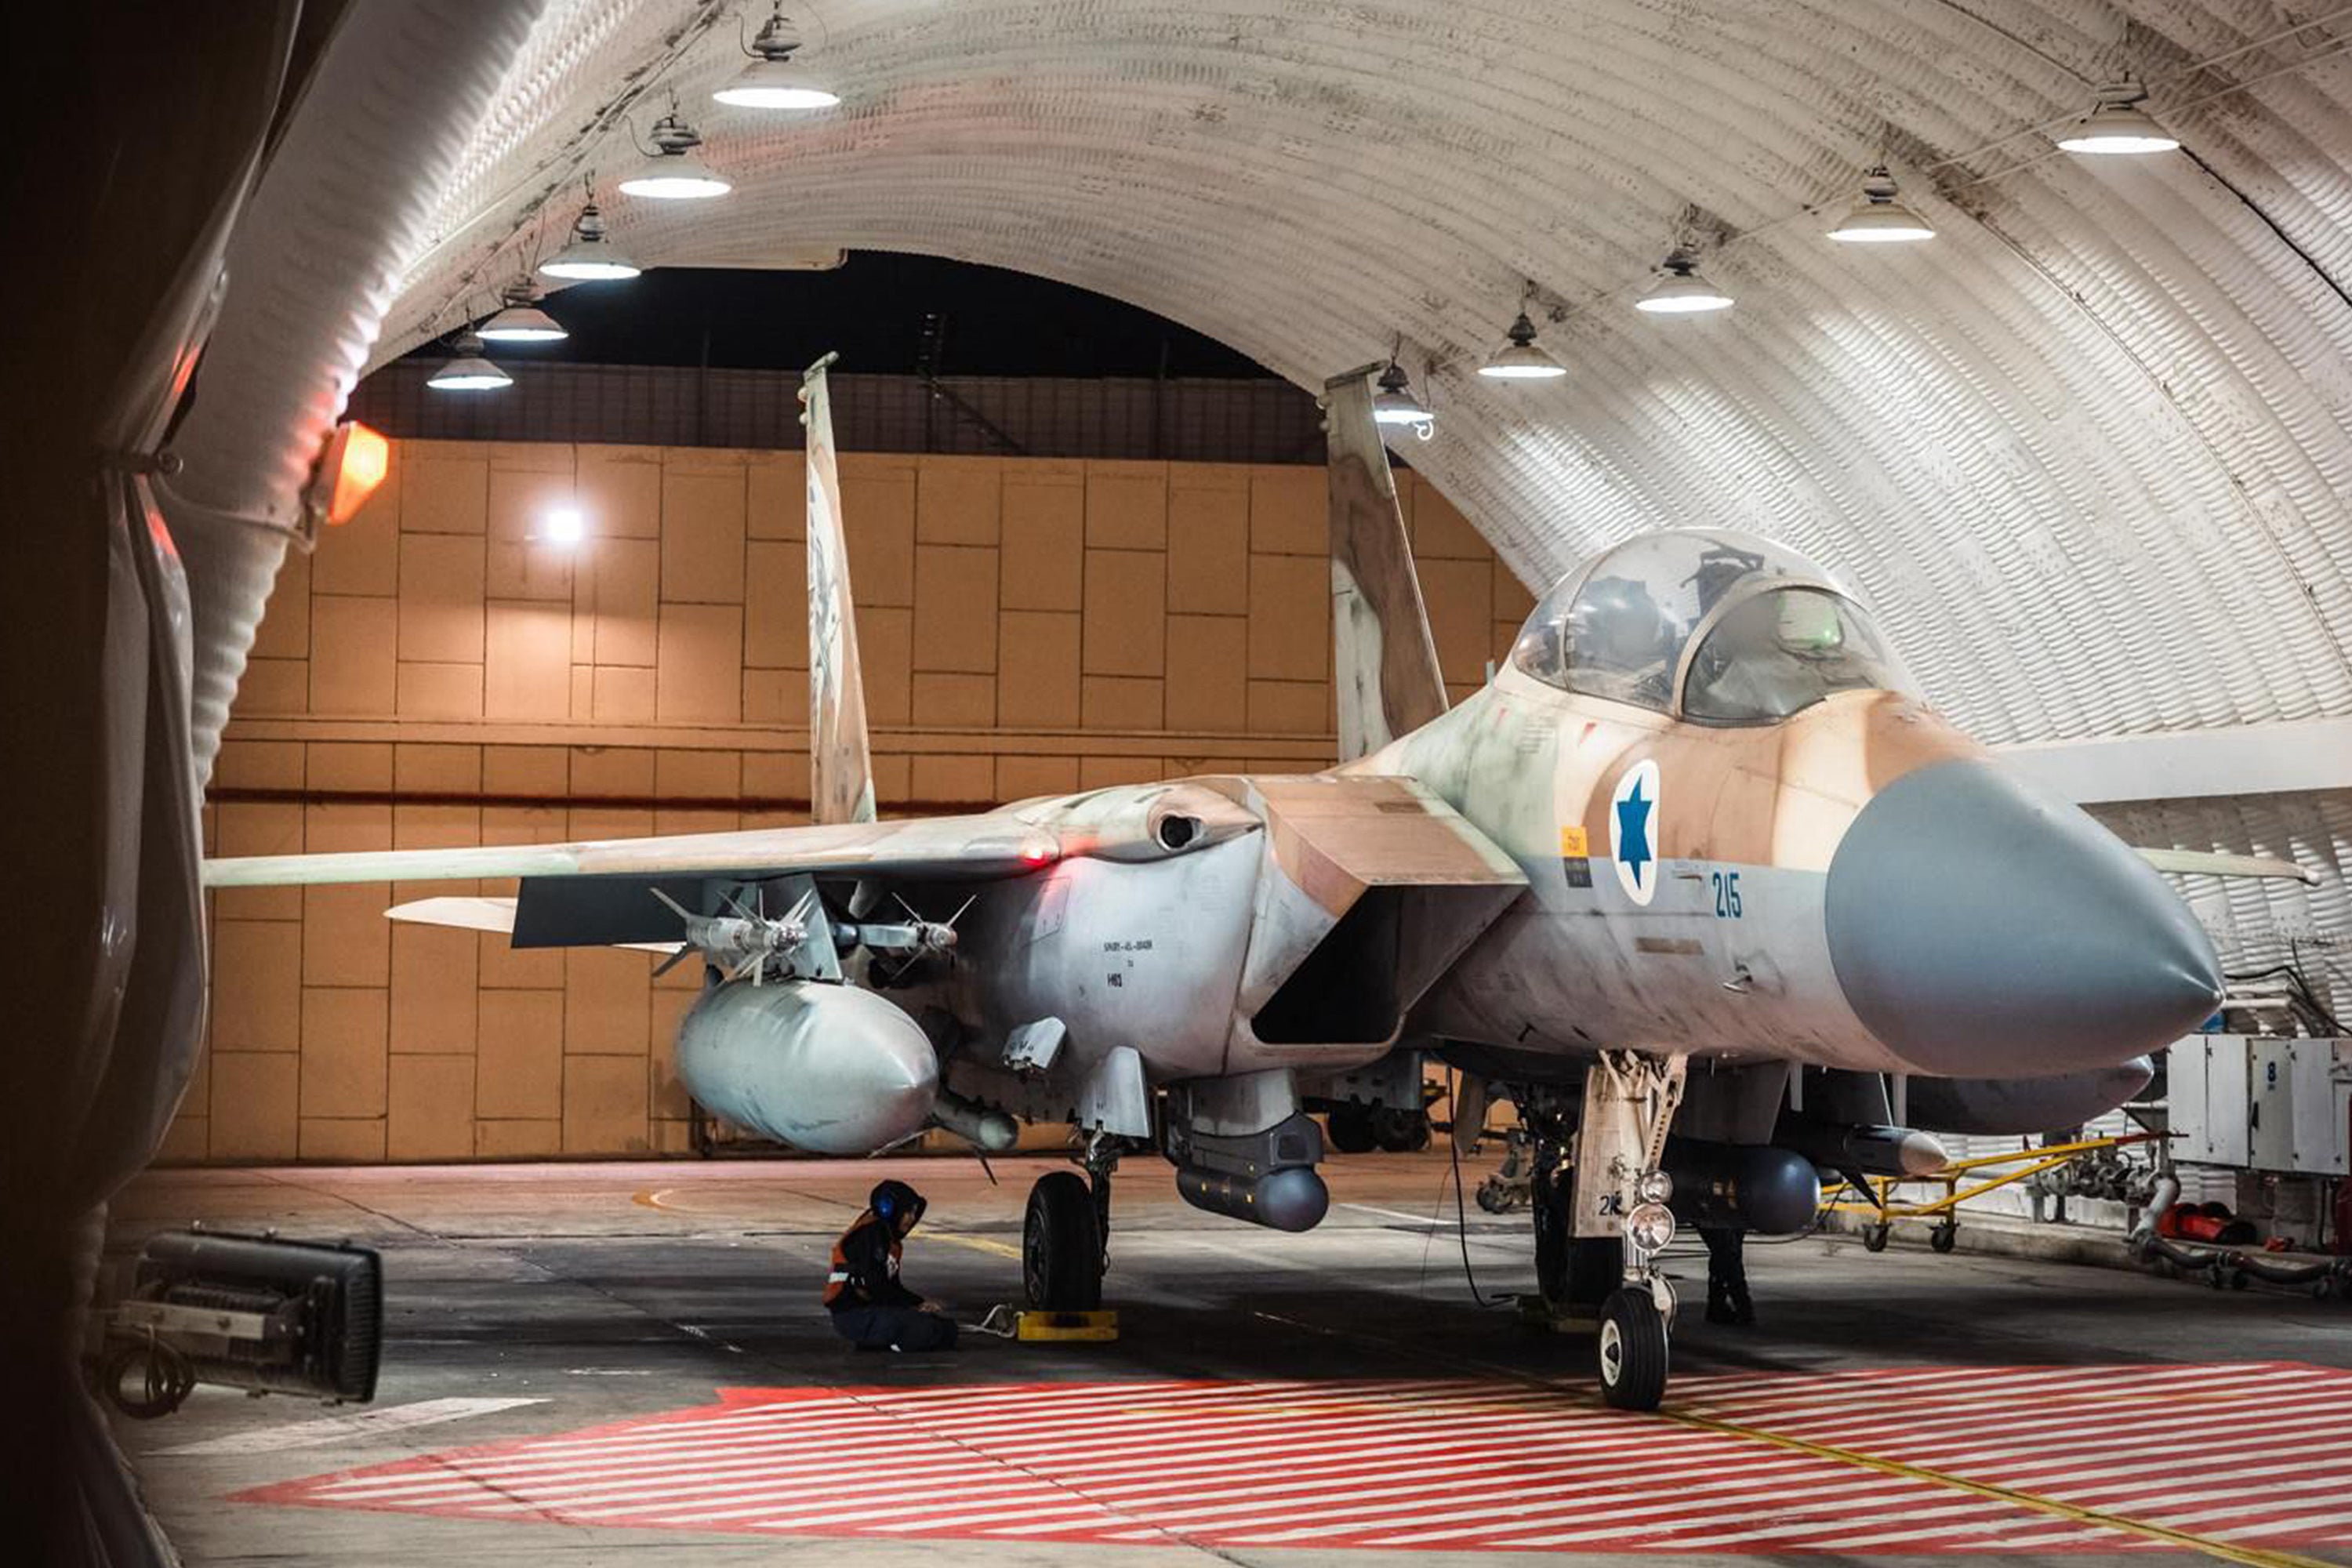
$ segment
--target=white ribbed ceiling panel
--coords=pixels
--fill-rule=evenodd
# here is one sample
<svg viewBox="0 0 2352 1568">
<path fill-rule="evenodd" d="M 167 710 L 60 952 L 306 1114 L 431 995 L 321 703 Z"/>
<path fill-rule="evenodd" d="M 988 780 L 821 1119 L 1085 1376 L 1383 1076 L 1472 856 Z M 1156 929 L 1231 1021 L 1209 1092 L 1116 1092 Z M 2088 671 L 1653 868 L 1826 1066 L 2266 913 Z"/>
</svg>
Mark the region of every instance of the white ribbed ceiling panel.
<svg viewBox="0 0 2352 1568">
<path fill-rule="evenodd" d="M 811 120 L 715 106 L 709 90 L 739 66 L 737 10 L 684 0 L 553 0 L 446 199 L 440 242 L 410 277 L 385 354 L 483 310 L 525 252 L 559 243 L 589 170 L 623 248 L 646 262 L 758 261 L 810 244 L 931 252 L 1053 277 L 1129 300 L 1223 340 L 1303 384 L 1386 353 L 1394 335 L 1441 416 L 1437 438 L 1407 452 L 1537 584 L 1605 542 L 1655 526 L 1727 521 L 1785 540 L 1829 563 L 1885 610 L 1935 701 L 1990 742 L 2192 728 L 2352 712 L 2352 7 L 2221 0 L 1373 0 L 1179 5 L 1129 0 L 795 0 L 807 64 L 844 94 L 842 108 Z M 2024 131 L 2087 107 L 2093 84 L 2128 67 L 2190 151 L 2143 159 L 2080 159 Z M 672 86 L 737 192 L 716 203 L 656 204 L 614 195 L 612 185 Z M 1881 148 L 1942 237 L 1926 246 L 1842 247 L 1820 234 Z M 1690 208 L 1707 241 L 1703 266 L 1740 301 L 1724 317 L 1656 321 L 1630 310 Z M 1568 309 L 1543 340 L 1572 367 L 1564 383 L 1494 384 L 1471 374 L 1512 316 L 1524 277 Z"/>
</svg>

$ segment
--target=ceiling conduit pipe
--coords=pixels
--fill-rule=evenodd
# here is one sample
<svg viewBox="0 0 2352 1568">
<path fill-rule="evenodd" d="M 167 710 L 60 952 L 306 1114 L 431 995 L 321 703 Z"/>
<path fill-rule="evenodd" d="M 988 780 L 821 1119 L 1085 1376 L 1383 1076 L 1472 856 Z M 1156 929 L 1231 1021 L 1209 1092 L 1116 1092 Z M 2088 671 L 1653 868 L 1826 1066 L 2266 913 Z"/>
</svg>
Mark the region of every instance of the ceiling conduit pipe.
<svg viewBox="0 0 2352 1568">
<path fill-rule="evenodd" d="M 289 545 L 306 533 L 300 494 L 372 348 L 408 263 L 425 247 L 431 212 L 546 0 L 352 0 L 270 159 L 229 247 L 227 299 L 203 360 L 193 408 L 169 445 L 177 468 L 156 486 L 184 560 L 193 601 L 194 709 L 190 742 L 200 777 L 208 777 L 258 623 Z"/>
</svg>

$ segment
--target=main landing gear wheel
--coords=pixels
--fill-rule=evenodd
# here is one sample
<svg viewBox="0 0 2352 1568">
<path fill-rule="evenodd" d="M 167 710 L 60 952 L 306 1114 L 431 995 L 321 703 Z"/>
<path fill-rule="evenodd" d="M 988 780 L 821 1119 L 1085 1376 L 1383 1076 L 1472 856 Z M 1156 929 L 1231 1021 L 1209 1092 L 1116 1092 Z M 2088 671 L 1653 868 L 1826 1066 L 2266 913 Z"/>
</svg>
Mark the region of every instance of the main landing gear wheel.
<svg viewBox="0 0 2352 1568">
<path fill-rule="evenodd" d="M 1333 1107 L 1326 1115 L 1327 1135 L 1333 1150 L 1343 1154 L 1359 1154 L 1372 1152 L 1379 1144 L 1372 1110 L 1369 1107 L 1349 1104 Z"/>
<path fill-rule="evenodd" d="M 1370 1112 L 1371 1131 L 1379 1148 L 1390 1152 L 1416 1152 L 1427 1149 L 1433 1141 L 1433 1129 L 1426 1111 L 1380 1107 Z"/>
<path fill-rule="evenodd" d="M 1024 1284 L 1030 1305 L 1036 1310 L 1057 1311 L 1090 1311 L 1099 1309 L 1105 1255 L 1099 1206 L 1087 1181 L 1074 1172 L 1059 1171 L 1042 1176 L 1032 1188 L 1025 1214 L 1022 1258 Z"/>
<path fill-rule="evenodd" d="M 1649 1412 L 1659 1407 L 1667 1381 L 1669 1355 L 1667 1328 L 1648 1289 L 1626 1286 L 1612 1292 L 1602 1304 L 1598 1340 L 1598 1366 L 1603 1399 L 1613 1408 Z"/>
</svg>

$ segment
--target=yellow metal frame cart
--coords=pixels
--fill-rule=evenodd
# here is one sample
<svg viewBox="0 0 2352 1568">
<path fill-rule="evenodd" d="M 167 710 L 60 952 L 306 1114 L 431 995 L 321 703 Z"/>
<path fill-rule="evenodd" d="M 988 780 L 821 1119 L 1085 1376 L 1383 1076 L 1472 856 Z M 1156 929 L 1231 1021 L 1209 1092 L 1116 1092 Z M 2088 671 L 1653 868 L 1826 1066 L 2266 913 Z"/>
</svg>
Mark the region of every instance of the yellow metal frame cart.
<svg viewBox="0 0 2352 1568">
<path fill-rule="evenodd" d="M 1898 1218 L 1938 1219 L 1929 1235 L 1930 1245 L 1938 1253 L 1949 1253 L 1956 1245 L 1959 1205 L 1971 1198 L 2050 1171 L 2088 1154 L 2162 1139 L 2163 1132 L 2144 1131 L 1969 1157 L 1948 1163 L 1939 1170 L 1922 1176 L 1866 1176 L 1868 1200 L 1841 1195 L 1823 1202 L 1823 1211 L 1872 1216 L 1862 1231 L 1864 1247 L 1871 1252 L 1883 1251 L 1890 1237 L 1892 1222 Z M 1898 1190 L 1907 1187 L 1939 1189 L 1941 1195 L 1919 1202 L 1898 1202 Z M 1839 1194 L 1853 1193 L 1855 1184 L 1850 1177 Z M 1998 1172 L 1979 1181 L 1979 1173 Z"/>
</svg>

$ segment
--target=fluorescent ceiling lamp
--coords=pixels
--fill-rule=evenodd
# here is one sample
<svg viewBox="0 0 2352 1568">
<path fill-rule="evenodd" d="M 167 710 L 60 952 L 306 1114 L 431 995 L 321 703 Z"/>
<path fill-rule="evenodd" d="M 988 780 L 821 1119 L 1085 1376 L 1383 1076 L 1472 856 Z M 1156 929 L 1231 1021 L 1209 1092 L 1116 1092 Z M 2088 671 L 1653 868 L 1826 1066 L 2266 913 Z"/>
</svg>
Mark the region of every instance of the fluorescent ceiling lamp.
<svg viewBox="0 0 2352 1568">
<path fill-rule="evenodd" d="M 1735 300 L 1697 272 L 1696 258 L 1690 250 L 1678 247 L 1666 258 L 1663 267 L 1667 275 L 1635 301 L 1635 309 L 1651 314 L 1686 314 L 1709 312 L 1730 308 Z"/>
<path fill-rule="evenodd" d="M 605 226 L 595 203 L 587 203 L 572 226 L 572 240 L 537 268 L 541 275 L 575 281 L 614 280 L 637 277 L 643 268 L 613 247 L 605 237 Z"/>
<path fill-rule="evenodd" d="M 715 101 L 735 107 L 792 110 L 813 110 L 838 106 L 840 97 L 818 84 L 803 68 L 782 58 L 755 60 L 728 84 L 713 92 Z"/>
<path fill-rule="evenodd" d="M 2138 155 L 2177 149 L 2180 143 L 2138 106 L 2147 94 L 2137 82 L 2127 80 L 2101 87 L 2095 110 L 2054 139 L 2061 149 L 2078 153 L 2110 155 Z"/>
<path fill-rule="evenodd" d="M 1507 380 L 1544 380 L 1563 377 L 1568 372 L 1553 356 L 1535 342 L 1537 330 L 1523 309 L 1507 333 L 1507 342 L 1477 372 L 1484 377 Z"/>
<path fill-rule="evenodd" d="M 528 282 L 519 281 L 506 289 L 504 307 L 476 329 L 477 335 L 484 341 L 506 343 L 532 343 L 562 341 L 569 336 L 567 330 L 537 305 L 534 294 Z"/>
<path fill-rule="evenodd" d="M 1934 237 L 1936 230 L 1918 213 L 1899 199 L 1898 184 L 1883 163 L 1867 172 L 1859 194 L 1847 216 L 1827 233 L 1832 239 L 1848 243 L 1898 243 L 1926 240 Z"/>
<path fill-rule="evenodd" d="M 791 60 L 801 41 L 779 5 L 748 47 L 755 60 L 729 83 L 712 93 L 715 101 L 735 107 L 793 110 L 809 110 L 835 107 L 841 100 Z"/>
<path fill-rule="evenodd" d="M 732 189 L 731 183 L 708 167 L 692 151 L 701 143 L 698 134 L 671 113 L 655 123 L 651 134 L 656 149 L 633 174 L 620 182 L 618 188 L 625 195 L 656 199 L 706 199 L 723 195 Z"/>
<path fill-rule="evenodd" d="M 511 385 L 512 378 L 483 356 L 483 341 L 470 330 L 458 335 L 453 342 L 453 356 L 427 378 L 425 384 L 433 390 L 455 392 L 489 391 Z"/>
<path fill-rule="evenodd" d="M 1378 390 L 1371 405 L 1377 426 L 1411 427 L 1420 439 L 1428 440 L 1433 434 L 1433 415 L 1412 393 L 1406 374 L 1399 363 L 1391 360 L 1377 381 Z"/>
</svg>

